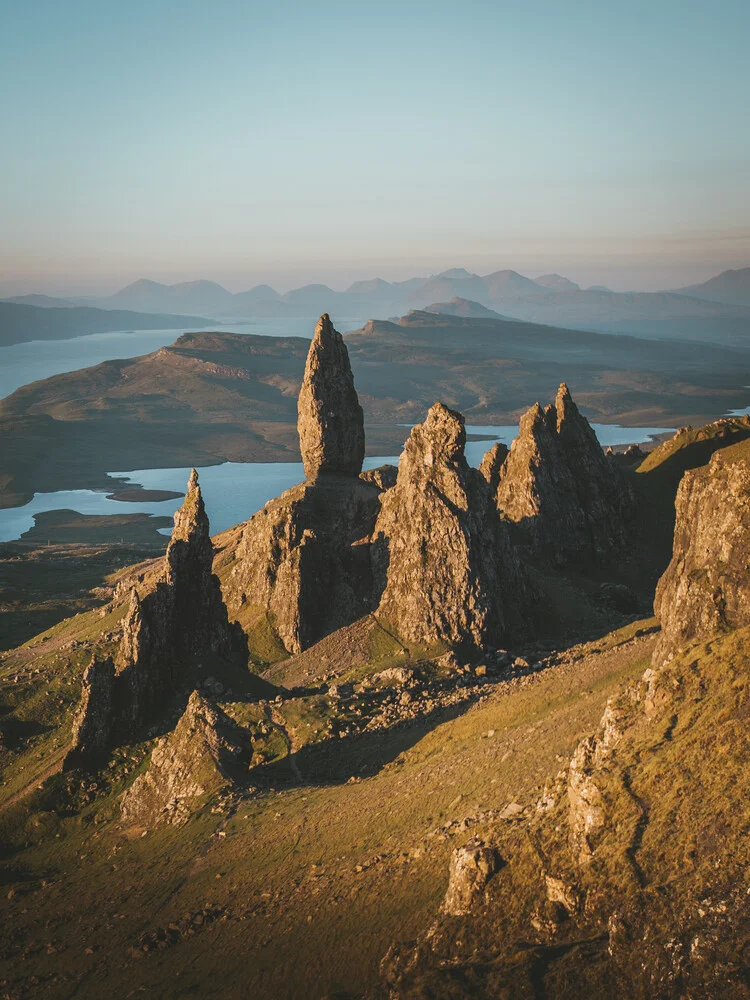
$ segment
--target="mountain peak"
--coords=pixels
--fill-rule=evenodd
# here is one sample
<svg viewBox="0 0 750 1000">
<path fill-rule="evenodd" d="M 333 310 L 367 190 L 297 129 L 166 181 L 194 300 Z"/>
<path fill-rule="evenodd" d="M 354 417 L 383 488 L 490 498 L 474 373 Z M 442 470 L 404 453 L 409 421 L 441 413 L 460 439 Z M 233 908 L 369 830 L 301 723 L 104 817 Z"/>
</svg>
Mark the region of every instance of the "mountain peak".
<svg viewBox="0 0 750 1000">
<path fill-rule="evenodd" d="M 569 279 L 556 273 L 552 273 L 542 275 L 534 279 L 537 284 L 551 289 L 563 291 L 566 290 L 580 290 L 580 286 Z"/>
<path fill-rule="evenodd" d="M 469 271 L 464 268 L 452 268 L 438 274 L 436 277 L 456 280 L 471 279 L 478 277 L 475 273 Z"/>
</svg>

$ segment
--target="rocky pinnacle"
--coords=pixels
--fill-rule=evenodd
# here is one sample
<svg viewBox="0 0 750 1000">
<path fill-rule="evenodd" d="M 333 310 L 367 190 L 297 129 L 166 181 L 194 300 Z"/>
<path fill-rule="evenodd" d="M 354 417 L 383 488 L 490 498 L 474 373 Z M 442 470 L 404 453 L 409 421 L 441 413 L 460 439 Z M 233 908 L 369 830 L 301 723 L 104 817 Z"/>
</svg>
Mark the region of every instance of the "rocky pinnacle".
<svg viewBox="0 0 750 1000">
<path fill-rule="evenodd" d="M 383 494 L 374 536 L 378 575 L 386 579 L 378 614 L 409 642 L 482 645 L 499 639 L 508 631 L 508 608 L 520 590 L 520 570 L 493 505 L 487 484 L 478 471 L 469 467 L 464 454 L 465 433 L 463 416 L 438 402 L 430 410 L 424 423 L 414 427 L 402 453 L 396 485 Z"/>
<path fill-rule="evenodd" d="M 298 400 L 298 430 L 305 473 L 308 480 L 314 481 L 321 474 L 327 473 L 357 476 L 361 471 L 365 448 L 363 412 L 356 392 L 347 349 L 340 333 L 334 329 L 328 314 L 323 314 L 318 322 L 308 355 L 303 381 Z"/>
</svg>

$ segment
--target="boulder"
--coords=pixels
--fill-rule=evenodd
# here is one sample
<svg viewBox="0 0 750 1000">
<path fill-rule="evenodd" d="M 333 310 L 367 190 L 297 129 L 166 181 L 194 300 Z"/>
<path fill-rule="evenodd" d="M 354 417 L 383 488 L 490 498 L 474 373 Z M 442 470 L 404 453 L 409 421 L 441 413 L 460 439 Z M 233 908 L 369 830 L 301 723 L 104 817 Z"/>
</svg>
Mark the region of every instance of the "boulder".
<svg viewBox="0 0 750 1000">
<path fill-rule="evenodd" d="M 365 445 L 363 412 L 358 400 L 346 346 L 340 333 L 335 330 L 327 314 L 323 314 L 318 322 L 308 355 L 303 381 L 298 400 L 298 430 L 305 474 L 308 480 L 314 481 L 322 474 L 332 474 L 358 476 L 362 467 Z"/>
<path fill-rule="evenodd" d="M 487 884 L 492 877 L 502 866 L 502 859 L 497 849 L 487 845 L 478 838 L 474 838 L 466 844 L 454 850 L 451 856 L 449 874 L 449 884 L 441 906 L 442 913 L 448 916 L 464 916 L 470 912 L 475 902 L 484 891 Z"/>
</svg>

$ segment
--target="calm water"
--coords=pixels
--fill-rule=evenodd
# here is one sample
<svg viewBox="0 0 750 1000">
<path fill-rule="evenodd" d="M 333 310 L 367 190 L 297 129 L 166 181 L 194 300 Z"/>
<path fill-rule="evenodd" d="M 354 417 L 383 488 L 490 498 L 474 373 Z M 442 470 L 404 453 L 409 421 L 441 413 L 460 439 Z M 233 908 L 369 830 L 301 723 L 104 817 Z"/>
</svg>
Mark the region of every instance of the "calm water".
<svg viewBox="0 0 750 1000">
<path fill-rule="evenodd" d="M 21 386 L 65 372 L 73 371 L 114 359 L 126 359 L 149 353 L 172 343 L 184 332 L 199 332 L 196 328 L 181 328 L 169 330 L 125 331 L 104 333 L 58 341 L 37 341 L 0 348 L 0 398 L 7 396 Z M 311 338 L 314 330 L 315 320 L 281 318 L 251 322 L 201 327 L 202 330 L 274 336 L 297 336 Z M 346 332 L 361 327 L 366 320 L 335 318 L 337 329 Z"/>
<path fill-rule="evenodd" d="M 200 482 L 213 534 L 222 531 L 248 518 L 268 501 L 304 478 L 301 463 L 226 463 L 199 469 Z M 53 510 L 70 509 L 82 514 L 97 515 L 136 513 L 171 516 L 181 504 L 181 498 L 157 502 L 125 502 L 107 499 L 106 493 L 87 490 L 38 493 L 26 506 L 0 510 L 0 541 L 14 541 L 33 526 L 35 514 Z M 190 471 L 188 468 L 139 470 L 110 473 L 130 484 L 139 484 L 145 488 L 184 492 Z M 467 442 L 466 455 L 470 464 L 477 466 L 493 441 L 511 442 L 517 433 L 517 425 L 487 426 L 467 425 L 467 433 L 486 435 L 484 440 Z M 671 430 L 663 428 L 625 428 L 614 425 L 593 424 L 602 445 L 648 441 L 652 435 Z M 387 463 L 398 464 L 398 455 L 366 458 L 365 469 Z M 166 535 L 170 529 L 161 529 Z"/>
</svg>

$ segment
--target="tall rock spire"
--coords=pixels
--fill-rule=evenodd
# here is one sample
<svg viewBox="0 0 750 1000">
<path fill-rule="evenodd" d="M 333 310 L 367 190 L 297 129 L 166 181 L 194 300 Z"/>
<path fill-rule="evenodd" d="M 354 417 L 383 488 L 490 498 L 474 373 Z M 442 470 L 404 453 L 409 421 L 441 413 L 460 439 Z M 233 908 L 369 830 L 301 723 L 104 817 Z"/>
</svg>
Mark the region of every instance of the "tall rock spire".
<svg viewBox="0 0 750 1000">
<path fill-rule="evenodd" d="M 212 572 L 213 548 L 196 472 L 192 470 L 184 503 L 175 515 L 175 528 L 165 556 L 163 575 L 140 594 L 133 588 L 114 665 L 109 662 L 92 665 L 87 675 L 78 723 L 74 735 L 73 761 L 125 739 L 135 738 L 177 706 L 207 673 L 219 676 L 232 683 L 243 683 L 247 668 L 247 641 L 240 626 L 229 622 L 218 579 Z"/>
<path fill-rule="evenodd" d="M 322 473 L 357 476 L 361 471 L 365 448 L 363 412 L 356 392 L 347 349 L 340 333 L 334 329 L 328 314 L 323 314 L 318 322 L 308 355 L 304 377 L 298 400 L 298 430 L 305 473 L 308 480 L 314 481 Z"/>
</svg>

